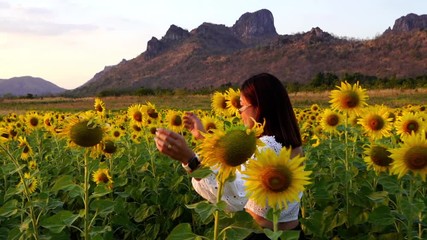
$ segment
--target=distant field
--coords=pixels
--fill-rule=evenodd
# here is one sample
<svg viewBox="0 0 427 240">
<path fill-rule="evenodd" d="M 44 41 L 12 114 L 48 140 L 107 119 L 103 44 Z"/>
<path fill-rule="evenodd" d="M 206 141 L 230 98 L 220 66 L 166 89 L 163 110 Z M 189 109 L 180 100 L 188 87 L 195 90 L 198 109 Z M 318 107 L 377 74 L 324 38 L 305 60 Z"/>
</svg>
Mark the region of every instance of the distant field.
<svg viewBox="0 0 427 240">
<path fill-rule="evenodd" d="M 107 109 L 114 111 L 126 109 L 133 104 L 150 102 L 155 105 L 158 109 L 171 109 L 188 110 L 199 109 L 206 110 L 210 109 L 211 99 L 211 95 L 166 95 L 164 96 L 145 96 L 141 97 L 133 96 L 109 97 L 102 98 L 106 105 Z M 31 110 L 42 111 L 68 111 L 75 112 L 89 110 L 93 109 L 94 102 L 94 98 L 40 98 L 36 99 L 0 99 L 0 115 L 4 115 L 12 112 L 21 113 Z M 423 105 L 427 104 L 427 88 L 417 89 L 400 90 L 396 89 L 372 90 L 367 91 L 369 97 L 368 104 L 372 105 L 377 104 L 383 104 L 392 107 L 401 107 L 409 104 L 416 105 L 418 104 Z M 290 93 L 290 97 L 294 107 L 303 108 L 316 104 L 325 107 L 329 106 L 329 97 L 330 91 L 322 92 L 302 92 Z"/>
</svg>

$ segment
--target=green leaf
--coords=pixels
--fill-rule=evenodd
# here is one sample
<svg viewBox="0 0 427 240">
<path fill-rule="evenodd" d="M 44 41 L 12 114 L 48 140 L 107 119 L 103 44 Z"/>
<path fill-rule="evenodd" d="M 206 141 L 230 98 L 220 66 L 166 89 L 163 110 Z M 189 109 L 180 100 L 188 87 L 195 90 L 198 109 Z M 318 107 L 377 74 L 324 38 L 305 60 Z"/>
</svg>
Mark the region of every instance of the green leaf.
<svg viewBox="0 0 427 240">
<path fill-rule="evenodd" d="M 7 163 L 9 164 L 2 165 L 1 169 L 0 170 L 5 175 L 10 175 L 16 172 L 17 170 L 15 166 L 15 164 L 11 163 Z"/>
<path fill-rule="evenodd" d="M 250 235 L 253 231 L 254 230 L 242 227 L 230 226 L 223 230 L 226 239 L 243 239 Z"/>
<path fill-rule="evenodd" d="M 204 178 L 211 174 L 212 173 L 213 173 L 211 169 L 207 167 L 202 167 L 204 168 L 199 168 L 194 171 L 193 172 L 189 174 L 189 176 L 195 178 L 200 178 L 198 179 Z"/>
<path fill-rule="evenodd" d="M 191 229 L 191 225 L 188 223 L 181 223 L 176 226 L 168 236 L 166 239 L 167 240 L 193 240 L 198 238 L 198 235 L 194 234 Z"/>
<path fill-rule="evenodd" d="M 68 226 L 68 227 L 72 225 L 75 220 L 80 216 L 69 211 L 65 211 L 61 211 L 54 215 L 49 217 L 42 220 L 40 225 L 45 228 L 46 228 L 55 233 L 60 233 L 64 228 Z"/>
<path fill-rule="evenodd" d="M 91 202 L 90 207 L 91 210 L 95 210 L 103 217 L 104 217 L 108 214 L 114 211 L 115 203 L 114 201 L 106 199 L 96 199 Z"/>
<path fill-rule="evenodd" d="M 8 217 L 12 216 L 18 212 L 18 201 L 14 199 L 7 202 L 1 207 L 0 208 L 0 216 L 7 217 Z"/>
<path fill-rule="evenodd" d="M 390 211 L 389 207 L 382 205 L 384 206 L 380 206 L 373 210 L 369 215 L 368 221 L 371 223 L 379 225 L 388 225 L 393 224 L 395 220 Z"/>
<path fill-rule="evenodd" d="M 283 232 L 281 236 L 281 239 L 290 240 L 298 240 L 300 235 L 300 231 L 298 230 L 287 230 L 283 231 Z"/>
<path fill-rule="evenodd" d="M 157 210 L 157 206 L 153 205 L 149 206 L 147 204 L 143 204 L 137 209 L 135 213 L 134 220 L 137 222 L 141 222 L 145 220 L 147 218 L 154 214 Z"/>
<path fill-rule="evenodd" d="M 264 233 L 271 239 L 275 240 L 280 239 L 278 238 L 282 235 L 283 231 L 280 231 L 280 230 L 276 232 L 273 231 L 267 228 L 265 230 L 264 228 Z"/>
<path fill-rule="evenodd" d="M 105 184 L 100 184 L 95 187 L 94 191 L 90 197 L 91 198 L 98 198 L 106 195 L 112 192 L 112 190 Z"/>
<path fill-rule="evenodd" d="M 4 196 L 4 201 L 6 201 L 13 196 L 17 194 L 18 194 L 22 193 L 23 189 L 23 187 L 19 188 L 13 187 L 9 187 L 6 191 L 6 192 Z"/>
<path fill-rule="evenodd" d="M 76 184 L 73 181 L 73 180 L 72 176 L 68 175 L 63 175 L 65 176 L 62 176 L 57 179 L 56 180 L 51 190 L 56 193 L 61 190 L 69 190 L 73 188 Z"/>
<path fill-rule="evenodd" d="M 378 192 L 374 192 L 370 194 L 367 196 L 368 198 L 376 203 L 383 203 L 388 201 L 388 192 L 384 191 L 380 191 Z"/>
<path fill-rule="evenodd" d="M 401 192 L 401 188 L 398 180 L 396 176 L 392 175 L 380 175 L 378 179 L 378 183 L 382 185 L 384 190 L 385 191 L 389 192 L 391 194 L 398 194 Z"/>
<path fill-rule="evenodd" d="M 193 209 L 198 213 L 201 218 L 202 221 L 206 223 L 206 220 L 213 216 L 213 214 L 217 208 L 216 206 L 212 204 L 207 201 L 201 201 L 201 202 L 190 205 L 186 205 L 188 209 Z"/>
</svg>

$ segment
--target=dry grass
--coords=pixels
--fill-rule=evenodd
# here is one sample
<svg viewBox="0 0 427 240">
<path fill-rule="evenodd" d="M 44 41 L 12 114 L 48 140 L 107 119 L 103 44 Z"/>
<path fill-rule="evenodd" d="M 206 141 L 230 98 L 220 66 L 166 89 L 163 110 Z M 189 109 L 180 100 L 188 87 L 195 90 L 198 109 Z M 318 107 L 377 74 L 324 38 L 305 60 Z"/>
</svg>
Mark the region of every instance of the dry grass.
<svg viewBox="0 0 427 240">
<path fill-rule="evenodd" d="M 133 104 L 143 104 L 150 102 L 155 105 L 158 109 L 168 109 L 191 110 L 198 109 L 209 110 L 211 102 L 211 95 L 166 95 L 164 96 L 148 96 L 140 97 L 134 96 L 106 97 L 102 99 L 106 105 L 106 108 L 112 111 L 125 110 Z M 38 111 L 62 111 L 73 112 L 84 111 L 93 109 L 94 102 L 94 98 L 41 98 L 39 99 L 0 99 L 0 115 L 4 115 L 12 112 L 17 113 L 22 113 L 33 110 Z M 427 88 L 421 89 L 396 89 L 368 90 L 367 93 L 369 97 L 368 103 L 371 105 L 376 104 L 383 104 L 392 107 L 400 107 L 410 104 L 417 105 L 415 104 L 425 105 L 427 102 Z M 310 106 L 313 104 L 318 104 L 322 106 L 328 106 L 330 91 L 324 91 L 322 92 L 304 92 L 290 93 L 290 97 L 295 107 L 302 108 Z"/>
</svg>

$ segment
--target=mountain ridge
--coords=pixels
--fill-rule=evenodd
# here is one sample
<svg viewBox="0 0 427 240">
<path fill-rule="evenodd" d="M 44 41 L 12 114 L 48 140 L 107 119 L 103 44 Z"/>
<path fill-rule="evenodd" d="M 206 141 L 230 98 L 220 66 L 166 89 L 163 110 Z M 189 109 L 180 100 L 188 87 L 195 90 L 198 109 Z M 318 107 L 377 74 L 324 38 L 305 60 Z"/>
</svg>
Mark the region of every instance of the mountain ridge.
<svg viewBox="0 0 427 240">
<path fill-rule="evenodd" d="M 62 93 L 66 91 L 66 89 L 60 87 L 47 80 L 38 77 L 26 76 L 19 77 L 14 77 L 7 79 L 0 79 L 0 97 L 5 96 L 25 96 L 29 95 L 36 96 L 45 96 L 54 95 Z"/>
<path fill-rule="evenodd" d="M 273 14 L 265 8 L 253 13 L 244 13 L 231 28 L 221 24 L 203 23 L 195 29 L 188 31 L 172 24 L 166 33 L 160 40 L 154 37 L 148 41 L 146 50 L 131 60 L 123 60 L 117 65 L 106 67 L 86 83 L 69 93 L 82 96 L 93 95 L 106 90 L 125 90 L 143 88 L 197 89 L 221 86 L 225 84 L 239 84 L 252 74 L 268 71 L 278 76 L 282 81 L 289 82 L 307 83 L 319 72 L 330 72 L 341 76 L 347 73 L 359 73 L 371 76 L 396 78 L 403 77 L 414 77 L 427 74 L 427 15 L 417 15 L 411 13 L 396 20 L 392 28 L 386 29 L 382 35 L 370 40 L 359 40 L 338 38 L 316 27 L 307 32 L 290 35 L 280 35 L 275 31 Z"/>
</svg>

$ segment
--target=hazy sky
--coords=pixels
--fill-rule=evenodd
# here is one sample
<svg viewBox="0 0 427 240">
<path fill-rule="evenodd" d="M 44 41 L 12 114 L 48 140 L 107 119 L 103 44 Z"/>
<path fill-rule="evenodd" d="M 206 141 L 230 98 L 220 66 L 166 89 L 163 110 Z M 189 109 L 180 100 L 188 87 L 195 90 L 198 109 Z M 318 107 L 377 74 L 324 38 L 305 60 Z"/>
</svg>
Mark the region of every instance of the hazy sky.
<svg viewBox="0 0 427 240">
<path fill-rule="evenodd" d="M 107 66 L 118 64 L 123 59 L 130 60 L 145 51 L 147 42 L 153 37 L 161 39 L 172 24 L 191 31 L 205 22 L 224 25 L 231 27 L 243 13 L 265 9 L 270 10 L 274 17 L 276 30 L 280 35 L 306 32 L 315 26 L 336 36 L 363 39 L 372 39 L 393 25 L 395 20 L 410 13 L 427 14 L 427 0 L 360 0 L 356 1 L 344 0 L 171 0 L 23 0 L 0 0 L 0 79 L 22 76 L 40 77 L 66 89 L 73 89 L 82 85 Z"/>
</svg>

